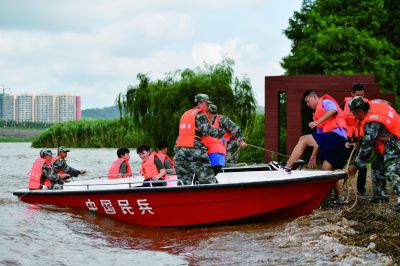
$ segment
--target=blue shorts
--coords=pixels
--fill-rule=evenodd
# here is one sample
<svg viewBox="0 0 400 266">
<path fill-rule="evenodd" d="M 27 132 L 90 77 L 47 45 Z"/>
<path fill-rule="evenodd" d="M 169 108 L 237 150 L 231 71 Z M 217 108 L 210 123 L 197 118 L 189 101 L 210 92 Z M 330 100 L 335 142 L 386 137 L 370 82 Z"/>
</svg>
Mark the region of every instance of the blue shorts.
<svg viewBox="0 0 400 266">
<path fill-rule="evenodd" d="M 220 165 L 223 166 L 225 165 L 225 156 L 224 154 L 216 153 L 211 153 L 213 154 L 209 154 L 209 155 L 211 166 L 216 166 Z"/>
<path fill-rule="evenodd" d="M 345 146 L 347 139 L 334 132 L 329 132 L 325 133 L 317 133 L 311 134 L 317 143 L 319 147 L 319 157 L 322 162 L 326 160 L 328 162 L 333 166 L 333 170 L 338 169 L 342 169 L 344 166 L 348 158 L 348 150 Z"/>
</svg>

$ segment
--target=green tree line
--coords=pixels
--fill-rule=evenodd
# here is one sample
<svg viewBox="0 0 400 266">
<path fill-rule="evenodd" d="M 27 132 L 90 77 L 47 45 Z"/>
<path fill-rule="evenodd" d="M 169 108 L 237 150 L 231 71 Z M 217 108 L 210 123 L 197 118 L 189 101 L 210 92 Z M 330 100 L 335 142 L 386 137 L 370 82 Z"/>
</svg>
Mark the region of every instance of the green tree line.
<svg viewBox="0 0 400 266">
<path fill-rule="evenodd" d="M 137 127 L 143 129 L 152 141 L 148 144 L 154 145 L 158 140 L 166 140 L 169 144 L 171 148 L 174 146 L 178 132 L 178 126 L 181 115 L 187 110 L 194 106 L 194 96 L 199 93 L 204 93 L 209 95 L 211 101 L 218 106 L 218 111 L 223 114 L 229 117 L 244 129 L 249 123 L 254 121 L 255 117 L 256 101 L 254 97 L 250 82 L 247 78 L 240 79 L 234 76 L 233 66 L 234 62 L 230 59 L 224 59 L 221 63 L 214 65 L 206 65 L 200 68 L 180 70 L 167 74 L 165 78 L 159 80 L 151 81 L 147 75 L 141 73 L 137 75 L 138 85 L 128 87 L 126 93 L 119 95 L 117 102 L 118 106 L 121 111 L 121 117 L 130 117 Z"/>
<path fill-rule="evenodd" d="M 292 42 L 291 53 L 282 60 L 281 64 L 287 75 L 316 74 L 374 74 L 377 80 L 381 85 L 383 92 L 392 92 L 400 96 L 400 90 L 399 85 L 400 77 L 400 4 L 398 0 L 304 0 L 300 11 L 295 11 L 293 17 L 289 19 L 289 27 L 283 32 Z"/>
</svg>

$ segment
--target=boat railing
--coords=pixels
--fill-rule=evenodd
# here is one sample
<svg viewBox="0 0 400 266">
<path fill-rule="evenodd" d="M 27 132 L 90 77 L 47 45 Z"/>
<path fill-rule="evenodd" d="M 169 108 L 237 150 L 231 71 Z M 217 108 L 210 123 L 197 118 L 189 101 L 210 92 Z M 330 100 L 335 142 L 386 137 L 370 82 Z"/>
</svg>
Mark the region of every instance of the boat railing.
<svg viewBox="0 0 400 266">
<path fill-rule="evenodd" d="M 68 187 L 85 187 L 87 191 L 88 189 L 89 191 L 91 187 L 108 186 L 115 186 L 126 185 L 127 188 L 138 188 L 153 187 L 157 187 L 159 188 L 164 187 L 168 187 L 183 186 L 184 184 L 181 180 L 177 179 L 176 180 L 172 180 L 154 181 L 151 180 L 145 183 L 146 184 L 150 185 L 145 187 L 143 181 L 120 182 L 116 183 L 99 183 L 73 184 L 76 182 L 72 182 L 66 183 L 62 186 L 63 188 Z M 159 186 L 159 184 L 163 184 L 166 183 L 166 186 Z"/>
</svg>

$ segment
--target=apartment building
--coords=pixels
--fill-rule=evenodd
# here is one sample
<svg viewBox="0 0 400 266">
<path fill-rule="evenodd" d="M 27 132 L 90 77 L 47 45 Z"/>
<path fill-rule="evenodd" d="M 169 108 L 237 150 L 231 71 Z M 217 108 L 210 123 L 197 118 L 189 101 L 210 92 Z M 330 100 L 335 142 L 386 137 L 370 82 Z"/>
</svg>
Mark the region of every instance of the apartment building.
<svg viewBox="0 0 400 266">
<path fill-rule="evenodd" d="M 39 94 L 41 95 L 24 94 L 20 95 L 2 94 L 1 104 L 2 108 L 0 119 L 7 120 L 13 120 L 20 122 L 28 121 L 49 123 L 70 121 L 73 120 L 80 120 L 81 116 L 81 100 L 80 96 L 74 96 L 66 94 L 60 95 Z"/>
</svg>

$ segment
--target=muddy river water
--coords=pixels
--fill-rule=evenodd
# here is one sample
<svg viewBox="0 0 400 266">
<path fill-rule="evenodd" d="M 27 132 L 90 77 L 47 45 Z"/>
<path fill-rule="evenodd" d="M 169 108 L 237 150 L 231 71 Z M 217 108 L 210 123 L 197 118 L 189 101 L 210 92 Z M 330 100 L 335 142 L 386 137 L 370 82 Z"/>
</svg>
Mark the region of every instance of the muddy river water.
<svg viewBox="0 0 400 266">
<path fill-rule="evenodd" d="M 334 210 L 316 210 L 313 214 L 295 219 L 259 223 L 177 228 L 152 228 L 126 224 L 82 210 L 67 208 L 34 206 L 21 202 L 11 193 L 15 190 L 27 186 L 27 174 L 40 150 L 29 147 L 31 143 L 0 143 L 0 236 L 0 265 L 170 265 L 382 265 L 390 263 L 389 258 L 366 248 L 341 245 L 337 237 L 353 233 L 349 226 L 351 222 L 344 219 Z M 72 149 L 67 160 L 73 168 L 88 170 L 88 176 L 104 175 L 116 156 L 116 149 Z M 139 167 L 139 159 L 131 149 L 131 163 L 136 171 Z"/>
</svg>

